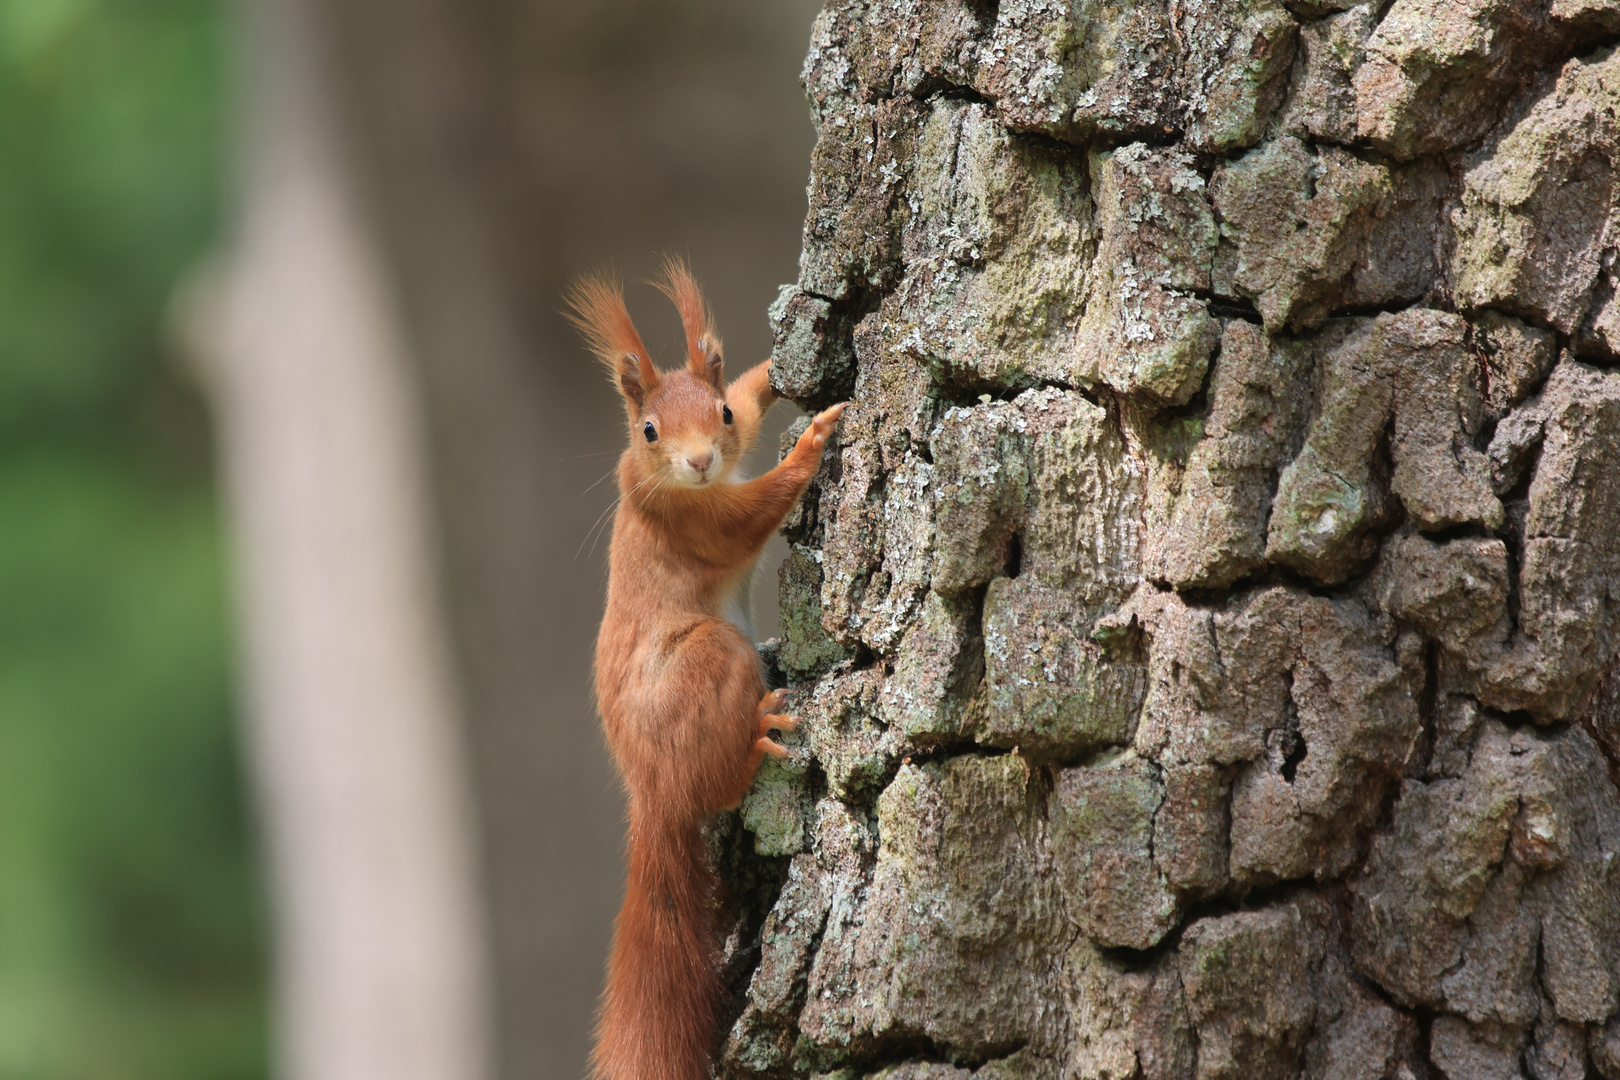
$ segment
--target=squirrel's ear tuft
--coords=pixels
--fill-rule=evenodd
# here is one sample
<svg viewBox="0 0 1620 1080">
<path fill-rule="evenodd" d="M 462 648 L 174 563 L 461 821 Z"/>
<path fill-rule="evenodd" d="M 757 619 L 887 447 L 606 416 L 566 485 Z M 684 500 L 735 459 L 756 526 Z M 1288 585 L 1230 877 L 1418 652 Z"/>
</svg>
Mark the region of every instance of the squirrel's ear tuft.
<svg viewBox="0 0 1620 1080">
<path fill-rule="evenodd" d="M 688 356 L 688 369 L 693 375 L 710 383 L 718 391 L 723 385 L 723 354 L 719 336 L 713 325 L 712 316 L 697 284 L 684 262 L 675 256 L 666 256 L 661 277 L 653 282 L 677 306 L 685 333 Z"/>
<path fill-rule="evenodd" d="M 571 310 L 563 312 L 571 323 L 578 329 L 597 358 L 609 371 L 611 377 L 625 398 L 626 406 L 632 417 L 639 415 L 647 398 L 658 386 L 659 376 L 625 306 L 619 281 L 614 276 L 584 276 L 572 286 L 566 298 Z"/>
</svg>

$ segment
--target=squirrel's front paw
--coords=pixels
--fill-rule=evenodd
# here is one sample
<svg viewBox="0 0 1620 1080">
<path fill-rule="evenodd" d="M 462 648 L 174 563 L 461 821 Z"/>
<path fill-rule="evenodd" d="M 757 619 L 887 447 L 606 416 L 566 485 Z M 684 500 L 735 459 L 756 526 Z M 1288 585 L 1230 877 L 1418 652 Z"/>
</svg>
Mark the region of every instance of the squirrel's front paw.
<svg viewBox="0 0 1620 1080">
<path fill-rule="evenodd" d="M 838 403 L 816 414 L 809 426 L 801 437 L 801 442 L 805 443 L 812 451 L 820 453 L 824 448 L 828 438 L 835 429 L 847 403 Z"/>
</svg>

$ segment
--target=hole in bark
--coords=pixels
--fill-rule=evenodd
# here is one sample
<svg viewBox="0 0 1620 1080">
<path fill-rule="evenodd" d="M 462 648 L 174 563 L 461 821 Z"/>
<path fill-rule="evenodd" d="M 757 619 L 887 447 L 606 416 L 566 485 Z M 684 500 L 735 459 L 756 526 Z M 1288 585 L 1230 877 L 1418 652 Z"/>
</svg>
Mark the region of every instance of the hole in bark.
<svg viewBox="0 0 1620 1080">
<path fill-rule="evenodd" d="M 1436 544 L 1445 545 L 1454 540 L 1465 539 L 1485 540 L 1492 538 L 1495 534 L 1475 523 L 1464 523 L 1444 528 L 1431 530 L 1420 530 L 1424 538 Z"/>
<path fill-rule="evenodd" d="M 1022 544 L 1020 534 L 1014 532 L 1009 539 L 1004 571 L 1007 577 L 1011 579 L 1020 577 L 1022 565 Z"/>
<path fill-rule="evenodd" d="M 1566 725 L 1559 724 L 1555 729 L 1538 724 L 1533 716 L 1529 711 L 1520 709 L 1498 714 L 1498 719 L 1507 727 L 1512 730 L 1531 729 L 1540 733 L 1549 732 L 1560 729 Z"/>
<path fill-rule="evenodd" d="M 1298 710 L 1293 695 L 1294 674 L 1290 671 L 1285 675 L 1286 687 L 1284 724 L 1267 735 L 1267 752 L 1274 768 L 1291 785 L 1294 781 L 1298 767 L 1308 754 L 1308 748 L 1299 730 Z"/>
<path fill-rule="evenodd" d="M 1290 733 L 1292 745 L 1288 748 L 1287 755 L 1283 761 L 1280 771 L 1286 781 L 1293 783 L 1300 763 L 1304 760 L 1309 750 L 1304 739 L 1295 731 Z"/>
</svg>

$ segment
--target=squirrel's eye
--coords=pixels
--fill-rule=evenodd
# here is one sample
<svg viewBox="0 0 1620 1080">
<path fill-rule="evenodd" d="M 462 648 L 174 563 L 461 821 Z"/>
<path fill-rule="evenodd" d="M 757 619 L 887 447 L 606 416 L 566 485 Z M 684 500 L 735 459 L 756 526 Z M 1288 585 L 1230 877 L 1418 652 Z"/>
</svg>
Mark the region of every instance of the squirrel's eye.
<svg viewBox="0 0 1620 1080">
<path fill-rule="evenodd" d="M 723 405 L 722 412 L 723 420 L 725 424 L 732 424 L 733 420 L 733 414 L 728 405 Z"/>
<path fill-rule="evenodd" d="M 658 437 L 657 431 L 651 422 L 644 423 L 643 431 L 646 441 L 650 443 L 657 441 Z"/>
</svg>

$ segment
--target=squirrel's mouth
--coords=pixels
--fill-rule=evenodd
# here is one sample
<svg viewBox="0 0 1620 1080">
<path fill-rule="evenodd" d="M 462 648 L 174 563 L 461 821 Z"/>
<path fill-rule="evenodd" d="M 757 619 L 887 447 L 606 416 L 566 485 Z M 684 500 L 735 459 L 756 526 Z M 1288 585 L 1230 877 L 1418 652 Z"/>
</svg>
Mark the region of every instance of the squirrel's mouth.
<svg viewBox="0 0 1620 1080">
<path fill-rule="evenodd" d="M 673 478 L 678 485 L 690 489 L 695 489 L 710 486 L 714 478 L 710 473 L 698 473 L 693 470 L 682 469 L 675 471 Z"/>
</svg>

